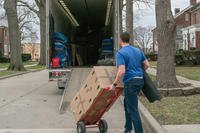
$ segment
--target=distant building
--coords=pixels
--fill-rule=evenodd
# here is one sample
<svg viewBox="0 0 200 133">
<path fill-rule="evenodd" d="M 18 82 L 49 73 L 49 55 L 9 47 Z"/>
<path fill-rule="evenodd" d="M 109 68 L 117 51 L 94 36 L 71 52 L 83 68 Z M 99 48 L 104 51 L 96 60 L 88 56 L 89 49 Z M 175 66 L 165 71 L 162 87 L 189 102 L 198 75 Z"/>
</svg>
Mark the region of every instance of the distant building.
<svg viewBox="0 0 200 133">
<path fill-rule="evenodd" d="M 151 48 L 152 50 L 150 51 L 155 52 L 159 51 L 158 50 L 158 46 L 157 37 L 157 28 L 155 28 L 152 30 L 153 34 L 153 45 L 151 45 L 152 47 Z"/>
<path fill-rule="evenodd" d="M 39 61 L 40 57 L 40 44 L 38 43 L 26 43 L 22 44 L 21 48 L 22 46 L 22 53 L 29 54 L 31 54 L 32 60 L 35 61 Z"/>
<path fill-rule="evenodd" d="M 181 43 L 177 43 L 180 44 L 176 47 L 179 49 L 187 50 L 191 48 L 199 48 L 200 50 L 200 2 L 197 3 L 197 0 L 190 0 L 190 6 L 185 9 L 182 11 L 176 13 L 175 15 L 175 19 L 177 24 L 178 34 L 177 34 L 179 38 Z"/>
<path fill-rule="evenodd" d="M 186 8 L 184 10 L 180 11 L 179 7 L 175 9 L 175 16 L 174 16 L 177 27 L 176 46 L 176 50 L 182 49 L 183 50 L 188 50 L 191 48 L 196 48 L 200 49 L 200 2 L 197 3 L 197 0 L 190 0 L 190 5 Z M 153 41 L 153 46 L 155 51 L 157 50 L 156 47 L 158 46 L 157 41 L 157 33 L 156 28 L 152 31 L 153 33 L 154 38 Z"/>
<path fill-rule="evenodd" d="M 2 26 L 0 26 L 0 53 L 3 55 L 1 56 L 8 57 L 10 56 L 10 45 L 9 38 L 8 27 Z"/>
</svg>

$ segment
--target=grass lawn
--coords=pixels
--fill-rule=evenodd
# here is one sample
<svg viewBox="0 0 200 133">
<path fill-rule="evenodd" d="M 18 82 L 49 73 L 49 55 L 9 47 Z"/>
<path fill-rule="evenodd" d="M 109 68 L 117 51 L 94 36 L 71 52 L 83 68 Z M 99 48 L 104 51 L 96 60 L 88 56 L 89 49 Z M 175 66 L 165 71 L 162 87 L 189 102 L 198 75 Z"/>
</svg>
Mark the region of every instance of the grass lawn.
<svg viewBox="0 0 200 133">
<path fill-rule="evenodd" d="M 150 112 L 158 121 L 161 125 L 174 124 L 200 124 L 200 95 L 192 95 L 194 96 L 182 97 L 169 97 L 163 98 L 161 102 L 149 103 L 144 97 L 140 97 L 140 100 L 144 105 Z"/>
<path fill-rule="evenodd" d="M 176 74 L 187 78 L 193 80 L 195 80 L 200 81 L 200 66 L 194 67 L 184 67 L 180 66 L 182 67 L 176 67 Z"/>
<path fill-rule="evenodd" d="M 9 64 L 10 63 L 0 63 L 0 68 L 7 68 Z"/>
<path fill-rule="evenodd" d="M 11 71 L 3 70 L 1 71 L 0 72 L 0 77 L 7 76 L 14 74 L 22 73 L 21 72 L 17 71 Z M 40 69 L 45 69 L 45 66 L 35 65 L 37 66 L 31 66 L 26 68 L 27 70 L 28 71 Z"/>
<path fill-rule="evenodd" d="M 155 67 L 157 66 L 157 61 L 150 61 L 151 68 L 152 66 Z"/>
<path fill-rule="evenodd" d="M 29 71 L 29 69 L 33 70 L 40 69 L 45 69 L 45 66 L 38 65 L 34 66 L 26 67 L 26 69 L 28 69 Z"/>
<path fill-rule="evenodd" d="M 21 73 L 17 71 L 12 71 L 2 70 L 4 71 L 0 71 L 0 77 L 2 77 L 14 74 Z"/>
<path fill-rule="evenodd" d="M 23 63 L 25 65 L 31 65 L 38 64 L 38 62 L 28 61 Z M 10 63 L 0 63 L 0 68 L 7 68 L 8 67 Z"/>
<path fill-rule="evenodd" d="M 200 66 L 177 66 L 176 69 L 176 74 L 187 78 L 193 80 L 195 80 L 200 81 L 200 75 L 199 77 L 200 73 Z M 152 61 L 150 62 L 151 66 L 156 66 L 157 64 L 157 62 L 156 61 Z"/>
</svg>

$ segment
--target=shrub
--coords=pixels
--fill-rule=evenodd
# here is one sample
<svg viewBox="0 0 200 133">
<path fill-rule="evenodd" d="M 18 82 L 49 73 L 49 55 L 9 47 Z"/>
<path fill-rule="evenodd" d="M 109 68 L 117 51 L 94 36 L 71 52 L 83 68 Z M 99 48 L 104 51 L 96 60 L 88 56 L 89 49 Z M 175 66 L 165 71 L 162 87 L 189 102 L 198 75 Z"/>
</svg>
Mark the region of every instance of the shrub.
<svg viewBox="0 0 200 133">
<path fill-rule="evenodd" d="M 3 55 L 1 51 L 0 52 L 0 58 L 4 56 Z"/>
<path fill-rule="evenodd" d="M 184 65 L 185 63 L 183 54 L 176 54 L 175 57 L 175 61 L 176 65 Z"/>
<path fill-rule="evenodd" d="M 31 60 L 31 54 L 22 54 L 22 59 L 23 61 L 27 61 Z"/>
<path fill-rule="evenodd" d="M 5 57 L 0 57 L 0 63 L 9 63 L 10 61 L 10 59 Z"/>
<path fill-rule="evenodd" d="M 146 54 L 147 58 L 151 61 L 157 61 L 157 53 L 153 52 Z"/>
<path fill-rule="evenodd" d="M 188 51 L 180 51 L 176 54 L 175 61 L 177 65 L 186 65 L 189 61 L 190 63 L 191 64 L 196 65 L 200 65 L 200 50 L 192 50 Z"/>
</svg>

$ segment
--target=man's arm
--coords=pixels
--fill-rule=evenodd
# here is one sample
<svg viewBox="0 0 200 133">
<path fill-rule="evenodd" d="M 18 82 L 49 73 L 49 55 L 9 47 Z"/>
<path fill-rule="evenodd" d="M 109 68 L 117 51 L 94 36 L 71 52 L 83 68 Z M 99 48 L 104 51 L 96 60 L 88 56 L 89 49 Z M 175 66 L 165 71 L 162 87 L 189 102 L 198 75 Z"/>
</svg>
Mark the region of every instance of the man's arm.
<svg viewBox="0 0 200 133">
<path fill-rule="evenodd" d="M 150 61 L 147 60 L 143 61 L 143 66 L 144 70 L 147 70 L 150 66 L 149 62 Z"/>
<path fill-rule="evenodd" d="M 120 65 L 118 68 L 117 76 L 116 77 L 113 83 L 113 84 L 115 87 L 118 83 L 119 85 L 120 79 L 121 81 L 123 74 L 124 76 L 125 70 L 125 65 Z"/>
</svg>

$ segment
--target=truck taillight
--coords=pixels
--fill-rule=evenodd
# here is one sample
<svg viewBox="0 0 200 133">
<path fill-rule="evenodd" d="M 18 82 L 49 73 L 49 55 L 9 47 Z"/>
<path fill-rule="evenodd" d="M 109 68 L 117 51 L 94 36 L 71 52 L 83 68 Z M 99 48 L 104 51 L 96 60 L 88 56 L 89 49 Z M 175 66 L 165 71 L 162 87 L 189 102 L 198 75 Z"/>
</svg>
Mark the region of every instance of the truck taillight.
<svg viewBox="0 0 200 133">
<path fill-rule="evenodd" d="M 58 72 L 58 76 L 61 77 L 62 75 L 62 73 L 60 72 Z"/>
<path fill-rule="evenodd" d="M 53 72 L 52 74 L 53 76 L 57 76 L 57 72 Z"/>
</svg>

